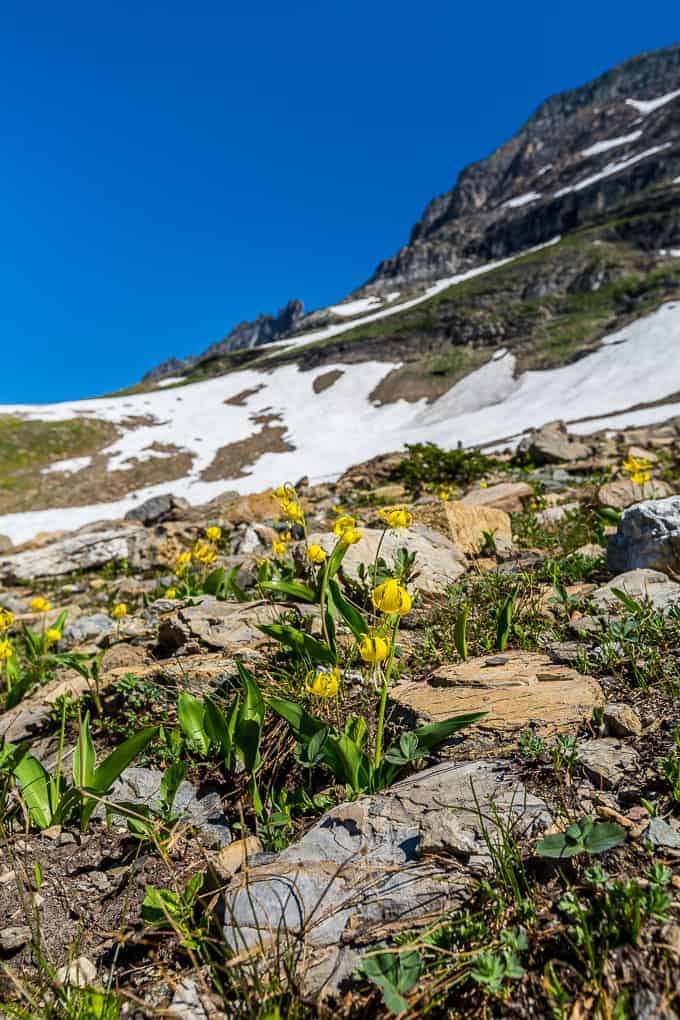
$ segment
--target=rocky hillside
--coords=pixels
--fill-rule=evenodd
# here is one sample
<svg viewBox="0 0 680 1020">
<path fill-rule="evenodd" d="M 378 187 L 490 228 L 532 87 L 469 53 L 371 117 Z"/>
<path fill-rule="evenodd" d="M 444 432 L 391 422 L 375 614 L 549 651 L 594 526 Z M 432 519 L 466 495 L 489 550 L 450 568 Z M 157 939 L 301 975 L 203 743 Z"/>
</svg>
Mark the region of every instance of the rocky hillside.
<svg viewBox="0 0 680 1020">
<path fill-rule="evenodd" d="M 219 497 L 200 507 L 168 494 L 143 503 L 120 519 L 34 540 L 0 557 L 0 958 L 0 1016 L 36 1019 L 306 1020 L 536 1018 L 676 1020 L 680 1000 L 680 422 L 601 431 L 585 439 L 557 424 L 528 433 L 516 452 L 499 455 L 429 446 L 355 465 L 335 482 Z"/>
<path fill-rule="evenodd" d="M 37 533 L 120 516 L 143 501 L 168 491 L 199 505 L 228 490 L 244 493 L 287 479 L 332 480 L 356 462 L 426 440 L 443 445 L 516 445 L 527 431 L 559 417 L 580 433 L 666 420 L 680 413 L 680 87 L 680 46 L 630 60 L 589 85 L 547 100 L 518 134 L 487 159 L 463 172 L 454 190 L 431 204 L 404 250 L 381 266 L 367 286 L 335 305 L 303 316 L 300 302 L 241 326 L 196 358 L 168 363 L 122 394 L 56 405 L 0 407 L 0 535 L 16 543 Z"/>
</svg>

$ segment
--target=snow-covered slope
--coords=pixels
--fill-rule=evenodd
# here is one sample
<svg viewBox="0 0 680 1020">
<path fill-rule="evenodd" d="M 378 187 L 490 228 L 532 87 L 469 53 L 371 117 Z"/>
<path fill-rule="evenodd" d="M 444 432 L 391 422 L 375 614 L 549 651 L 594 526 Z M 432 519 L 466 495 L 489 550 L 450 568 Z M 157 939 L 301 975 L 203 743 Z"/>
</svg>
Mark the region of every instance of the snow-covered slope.
<svg viewBox="0 0 680 1020">
<path fill-rule="evenodd" d="M 512 440 L 529 428 L 559 417 L 576 424 L 575 431 L 589 432 L 607 425 L 620 426 L 661 420 L 680 412 L 680 403 L 645 407 L 680 391 L 680 302 L 671 302 L 605 339 L 597 351 L 565 367 L 515 376 L 515 357 L 502 350 L 433 403 L 400 401 L 378 407 L 369 396 L 396 364 L 383 362 L 328 365 L 303 373 L 296 364 L 284 365 L 267 374 L 248 369 L 187 386 L 128 396 L 40 406 L 0 407 L 0 413 L 15 412 L 47 422 L 85 416 L 120 424 L 133 417 L 150 418 L 153 422 L 129 429 L 107 449 L 110 470 L 152 456 L 151 444 L 173 444 L 193 453 L 192 470 L 182 479 L 142 489 L 115 502 L 0 516 L 0 532 L 19 542 L 39 531 L 72 529 L 92 520 L 120 517 L 134 504 L 152 495 L 170 490 L 194 503 L 205 502 L 226 489 L 252 491 L 309 473 L 315 481 L 336 476 L 354 463 L 383 452 L 400 449 L 405 442 L 432 441 L 445 446 Z M 267 414 L 285 426 L 286 452 L 261 454 L 242 477 L 207 482 L 201 476 L 220 448 L 255 435 L 261 427 L 253 420 Z M 314 381 L 331 372 L 340 373 L 331 384 L 315 393 Z M 238 403 L 224 403 L 246 393 Z M 70 463 L 63 469 L 84 468 Z"/>
</svg>

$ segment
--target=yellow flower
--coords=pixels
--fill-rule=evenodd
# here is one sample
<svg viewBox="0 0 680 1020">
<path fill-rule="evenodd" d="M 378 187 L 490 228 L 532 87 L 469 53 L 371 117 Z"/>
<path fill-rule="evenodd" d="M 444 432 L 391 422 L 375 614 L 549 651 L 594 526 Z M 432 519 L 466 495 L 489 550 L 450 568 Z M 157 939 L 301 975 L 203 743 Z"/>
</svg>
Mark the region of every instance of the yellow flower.
<svg viewBox="0 0 680 1020">
<path fill-rule="evenodd" d="M 396 529 L 409 528 L 413 522 L 413 517 L 411 513 L 403 507 L 388 509 L 383 509 L 379 511 L 380 516 L 384 519 L 388 527 L 392 529 Z"/>
<path fill-rule="evenodd" d="M 281 541 L 274 541 L 272 544 L 272 550 L 275 556 L 282 556 L 286 554 L 287 550 L 287 546 L 285 542 Z"/>
<path fill-rule="evenodd" d="M 179 576 L 184 573 L 186 569 L 191 563 L 191 553 L 188 551 L 184 551 L 179 554 L 176 567 L 176 572 Z"/>
<path fill-rule="evenodd" d="M 308 673 L 306 678 L 305 685 L 308 692 L 320 698 L 328 698 L 336 696 L 339 690 L 341 676 L 339 668 L 337 667 L 327 671 L 320 669 Z"/>
<path fill-rule="evenodd" d="M 0 632 L 8 629 L 14 624 L 14 614 L 9 610 L 0 607 Z"/>
<path fill-rule="evenodd" d="M 638 471 L 629 475 L 631 481 L 636 484 L 643 485 L 651 480 L 651 471 Z"/>
<path fill-rule="evenodd" d="M 412 598 L 406 589 L 396 579 L 389 579 L 374 589 L 372 596 L 372 602 L 376 609 L 388 615 L 397 614 L 401 616 L 407 614 L 412 608 Z"/>
<path fill-rule="evenodd" d="M 279 535 L 279 540 L 285 543 L 290 543 L 293 539 L 292 533 L 290 531 L 286 531 Z"/>
<path fill-rule="evenodd" d="M 38 596 L 33 599 L 30 604 L 31 609 L 35 612 L 46 613 L 51 609 L 51 604 L 48 600 L 41 596 Z"/>
<path fill-rule="evenodd" d="M 61 631 L 56 628 L 48 628 L 45 633 L 45 637 L 49 643 L 56 643 L 61 640 L 62 636 Z"/>
<path fill-rule="evenodd" d="M 206 529 L 205 534 L 207 539 L 212 542 L 217 542 L 221 539 L 222 535 L 222 529 L 218 526 L 211 526 Z"/>
<path fill-rule="evenodd" d="M 440 489 L 440 499 L 443 501 L 448 501 L 451 497 L 451 491 L 445 488 Z"/>
<path fill-rule="evenodd" d="M 283 500 L 288 499 L 295 499 L 295 489 L 290 483 L 286 483 L 277 487 L 274 493 L 276 497 Z"/>
<path fill-rule="evenodd" d="M 321 564 L 325 562 L 327 555 L 324 549 L 316 543 L 309 546 L 307 553 L 307 557 L 309 561 L 315 564 Z"/>
<path fill-rule="evenodd" d="M 340 541 L 342 544 L 349 545 L 355 544 L 361 540 L 363 532 L 355 527 L 348 527 L 340 534 Z"/>
<path fill-rule="evenodd" d="M 301 505 L 294 499 L 286 498 L 281 501 L 281 511 L 284 517 L 298 524 L 302 524 L 304 521 L 304 515 Z"/>
<path fill-rule="evenodd" d="M 622 465 L 623 472 L 627 474 L 634 483 L 641 484 L 650 480 L 651 476 L 650 470 L 652 466 L 651 462 L 646 458 L 639 458 L 629 455 Z"/>
<path fill-rule="evenodd" d="M 484 480 L 480 480 L 479 485 L 481 489 L 485 489 L 488 487 L 488 483 Z"/>
<path fill-rule="evenodd" d="M 354 528 L 356 525 L 356 520 L 353 516 L 342 514 L 344 515 L 339 516 L 333 528 L 335 535 L 339 537 L 342 536 L 343 532 L 350 528 Z"/>
<path fill-rule="evenodd" d="M 5 640 L 0 641 L 0 662 L 5 661 L 11 658 L 13 653 L 13 649 L 11 644 L 9 640 L 5 639 Z"/>
<path fill-rule="evenodd" d="M 196 560 L 198 562 L 204 565 L 210 565 L 217 559 L 217 553 L 214 547 L 203 541 L 198 541 L 195 545 L 193 551 L 193 556 Z"/>
<path fill-rule="evenodd" d="M 363 660 L 368 663 L 377 663 L 386 659 L 389 653 L 389 644 L 383 637 L 377 634 L 370 635 L 366 634 L 362 638 L 359 644 L 359 652 Z"/>
<path fill-rule="evenodd" d="M 177 589 L 172 587 L 167 589 L 165 593 L 165 597 L 169 599 L 173 599 L 177 597 Z"/>
<path fill-rule="evenodd" d="M 127 616 L 128 612 L 128 608 L 126 604 L 122 602 L 114 605 L 111 611 L 111 615 L 113 619 L 119 620 Z"/>
</svg>

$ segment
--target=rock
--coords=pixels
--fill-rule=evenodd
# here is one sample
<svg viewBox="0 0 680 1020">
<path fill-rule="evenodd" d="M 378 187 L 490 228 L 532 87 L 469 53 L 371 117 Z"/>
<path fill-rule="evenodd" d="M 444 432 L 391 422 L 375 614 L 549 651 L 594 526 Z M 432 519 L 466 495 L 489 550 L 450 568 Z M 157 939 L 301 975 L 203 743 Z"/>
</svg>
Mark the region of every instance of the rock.
<svg viewBox="0 0 680 1020">
<path fill-rule="evenodd" d="M 625 592 L 640 603 L 649 602 L 654 609 L 668 610 L 672 605 L 680 604 L 680 583 L 671 580 L 663 573 L 657 570 L 643 569 L 636 569 L 620 574 L 591 594 L 592 601 L 602 610 L 608 613 L 625 614 L 626 608 L 613 592 L 615 588 Z"/>
<path fill-rule="evenodd" d="M 373 489 L 372 494 L 373 498 L 377 504 L 385 506 L 404 503 L 407 499 L 408 495 L 407 489 L 400 483 L 389 483 Z"/>
<path fill-rule="evenodd" d="M 256 855 L 262 853 L 263 849 L 261 841 L 256 836 L 250 836 L 237 840 L 221 849 L 210 862 L 211 866 L 222 881 L 226 881 L 240 870 L 246 862 Z"/>
<path fill-rule="evenodd" d="M 56 980 L 58 984 L 67 984 L 85 988 L 95 983 L 97 978 L 97 970 L 93 963 L 86 957 L 80 956 L 71 961 L 70 963 L 57 969 L 56 976 Z"/>
<path fill-rule="evenodd" d="M 177 985 L 168 1011 L 170 1015 L 176 1016 L 184 1020 L 208 1020 L 208 1013 L 201 1001 L 195 981 L 190 977 L 186 977 Z"/>
<path fill-rule="evenodd" d="M 153 496 L 140 505 L 129 510 L 124 516 L 124 520 L 135 521 L 147 526 L 158 523 L 166 519 L 176 511 L 185 511 L 189 506 L 187 501 L 170 493 Z"/>
<path fill-rule="evenodd" d="M 8 552 L 13 549 L 13 543 L 11 539 L 7 536 L 3 534 L 0 534 L 0 553 Z"/>
<path fill-rule="evenodd" d="M 186 521 L 167 521 L 140 528 L 135 535 L 130 538 L 128 560 L 131 567 L 137 570 L 144 570 L 173 568 L 179 555 L 192 544 L 196 534 L 195 526 Z"/>
<path fill-rule="evenodd" d="M 452 540 L 464 554 L 478 553 L 484 544 L 484 532 L 493 532 L 495 541 L 500 539 L 511 545 L 512 539 L 512 529 L 509 515 L 503 510 L 490 507 L 470 505 L 461 501 L 450 500 L 445 503 L 446 516 Z"/>
<path fill-rule="evenodd" d="M 476 886 L 474 875 L 482 873 L 490 863 L 483 825 L 495 831 L 491 804 L 502 821 L 521 820 L 522 830 L 542 828 L 550 821 L 546 805 L 523 788 L 506 761 L 487 761 L 456 765 L 447 761 L 402 781 L 383 793 L 339 805 L 322 817 L 302 839 L 279 854 L 275 861 L 248 869 L 247 877 L 233 879 L 224 896 L 224 936 L 229 948 L 236 952 L 263 942 L 277 952 L 303 930 L 306 948 L 313 954 L 314 967 L 302 975 L 304 996 L 334 992 L 356 964 L 358 947 L 427 921 L 442 912 L 461 908 Z M 428 858 L 423 848 L 429 845 L 439 850 L 437 858 Z M 487 820 L 480 822 L 480 810 Z"/>
<path fill-rule="evenodd" d="M 264 522 L 276 518 L 280 515 L 279 503 L 271 489 L 264 492 L 237 497 L 225 510 L 224 515 L 225 520 L 234 525 L 242 523 Z"/>
<path fill-rule="evenodd" d="M 123 642 L 117 642 L 105 650 L 101 659 L 100 672 L 102 676 L 111 671 L 123 668 L 133 672 L 140 667 L 147 667 L 153 663 L 153 659 L 148 650 L 142 646 L 134 645 Z"/>
<path fill-rule="evenodd" d="M 651 819 L 643 838 L 654 846 L 658 846 L 676 850 L 680 850 L 680 832 L 658 816 Z"/>
<path fill-rule="evenodd" d="M 533 497 L 534 493 L 532 486 L 525 482 L 504 482 L 483 488 L 478 487 L 471 490 L 463 496 L 462 502 L 466 504 L 489 507 L 503 510 L 509 513 L 522 511 L 524 501 Z"/>
<path fill-rule="evenodd" d="M 7 926 L 0 929 L 0 952 L 7 953 L 12 953 L 17 951 L 32 940 L 32 932 L 30 927 L 22 925 L 20 926 Z"/>
<path fill-rule="evenodd" d="M 63 633 L 64 640 L 71 644 L 84 644 L 90 642 L 99 644 L 111 633 L 116 630 L 117 623 L 104 613 L 97 613 L 89 616 L 81 616 L 76 620 L 68 622 Z"/>
<path fill-rule="evenodd" d="M 604 706 L 603 721 L 609 736 L 619 737 L 636 736 L 642 732 L 642 723 L 636 712 L 626 703 L 609 702 Z"/>
<path fill-rule="evenodd" d="M 178 648 L 193 638 L 200 639 L 213 648 L 233 649 L 267 640 L 257 628 L 257 624 L 273 624 L 280 613 L 280 607 L 264 601 L 238 603 L 218 600 L 212 596 L 201 596 L 194 605 L 179 608 L 172 616 L 161 621 L 159 629 L 159 643 L 169 648 Z M 301 613 L 314 612 L 310 607 L 300 606 Z"/>
<path fill-rule="evenodd" d="M 603 484 L 599 489 L 597 495 L 598 502 L 602 506 L 622 510 L 642 501 L 664 498 L 673 495 L 673 488 L 667 483 L 660 480 L 651 480 L 641 484 L 634 482 L 629 478 L 622 478 Z"/>
<path fill-rule="evenodd" d="M 659 459 L 657 454 L 649 449 L 634 445 L 628 447 L 627 452 L 627 457 L 632 457 L 639 461 L 644 460 L 648 461 L 651 464 L 657 464 Z"/>
<path fill-rule="evenodd" d="M 580 504 L 576 502 L 571 502 L 549 507 L 536 513 L 536 521 L 545 526 L 552 526 L 565 520 L 568 514 L 580 510 Z"/>
<path fill-rule="evenodd" d="M 410 529 L 386 532 L 381 551 L 381 557 L 390 563 L 399 548 L 404 547 L 411 553 L 416 553 L 416 569 L 420 572 L 414 583 L 422 592 L 442 592 L 465 571 L 466 561 L 461 551 L 450 539 L 431 528 L 415 523 Z M 360 542 L 349 547 L 342 564 L 343 571 L 352 578 L 356 578 L 359 564 L 373 565 L 382 533 L 382 530 L 363 528 Z M 337 540 L 334 535 L 326 533 L 315 533 L 309 536 L 309 544 L 319 544 L 328 552 L 333 548 Z"/>
<path fill-rule="evenodd" d="M 518 451 L 529 455 L 535 465 L 542 465 L 573 461 L 588 458 L 591 454 L 591 447 L 571 437 L 563 421 L 556 421 L 546 424 L 541 428 L 532 432 L 521 441 L 518 447 Z"/>
<path fill-rule="evenodd" d="M 11 554 L 0 557 L 0 578 L 5 582 L 60 576 L 76 571 L 92 569 L 114 561 L 129 558 L 130 541 L 140 525 L 130 523 L 114 527 L 110 526 L 103 530 L 96 530 L 94 526 L 35 549 Z"/>
<path fill-rule="evenodd" d="M 669 1005 L 666 996 L 643 987 L 635 992 L 632 1005 L 631 1020 L 679 1020 L 677 1012 Z"/>
<path fill-rule="evenodd" d="M 191 783 L 185 780 L 178 787 L 173 809 L 177 813 L 182 815 L 185 821 L 194 826 L 212 841 L 225 846 L 231 842 L 231 834 L 223 812 L 221 798 L 215 789 L 209 789 L 198 795 Z M 145 804 L 154 809 L 158 808 L 162 773 L 158 770 L 135 766 L 129 766 L 115 782 L 107 799 L 113 802 L 129 802 Z"/>
<path fill-rule="evenodd" d="M 247 526 L 244 533 L 236 542 L 234 548 L 234 552 L 242 556 L 252 554 L 259 551 L 260 555 L 265 546 L 257 530 L 252 526 Z"/>
<path fill-rule="evenodd" d="M 616 534 L 610 538 L 607 550 L 607 565 L 612 571 L 621 572 L 641 568 L 649 568 L 669 574 L 680 574 L 680 496 L 673 496 L 666 499 L 642 502 L 625 510 L 619 522 Z"/>
<path fill-rule="evenodd" d="M 591 717 L 594 708 L 602 705 L 604 700 L 600 686 L 592 677 L 582 675 L 572 668 L 555 664 L 548 654 L 512 651 L 503 657 L 481 657 L 457 664 L 439 667 L 428 678 L 427 682 L 408 682 L 394 687 L 391 692 L 392 699 L 421 717 L 436 721 L 460 714 L 483 710 L 489 714 L 477 725 L 483 729 L 505 732 L 522 729 L 530 725 L 545 734 L 576 728 Z"/>
<path fill-rule="evenodd" d="M 585 558 L 596 559 L 604 558 L 605 554 L 605 550 L 603 546 L 593 543 L 587 543 L 575 550 L 573 555 L 578 555 Z"/>
<path fill-rule="evenodd" d="M 627 775 L 635 772 L 638 759 L 637 753 L 617 739 L 607 737 L 589 741 L 578 746 L 577 751 L 578 760 L 593 781 L 599 788 L 612 789 L 619 785 Z"/>
</svg>

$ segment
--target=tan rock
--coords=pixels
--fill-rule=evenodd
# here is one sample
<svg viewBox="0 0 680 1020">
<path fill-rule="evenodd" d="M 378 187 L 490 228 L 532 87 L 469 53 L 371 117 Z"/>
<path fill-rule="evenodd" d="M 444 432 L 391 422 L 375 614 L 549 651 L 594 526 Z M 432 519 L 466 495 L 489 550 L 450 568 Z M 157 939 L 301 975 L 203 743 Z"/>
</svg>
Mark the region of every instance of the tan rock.
<svg viewBox="0 0 680 1020">
<path fill-rule="evenodd" d="M 249 858 L 258 853 L 262 853 L 263 847 L 261 841 L 255 836 L 249 836 L 242 839 L 237 840 L 222 848 L 211 860 L 211 865 L 217 874 L 223 881 L 227 881 L 232 875 L 237 873 L 247 862 Z"/>
<path fill-rule="evenodd" d="M 473 554 L 479 551 L 484 543 L 484 532 L 493 532 L 495 538 L 500 538 L 511 544 L 512 538 L 512 531 L 510 517 L 504 510 L 488 507 L 470 505 L 461 501 L 452 501 L 444 503 L 450 534 L 454 544 L 466 554 Z"/>
<path fill-rule="evenodd" d="M 105 651 L 102 657 L 100 669 L 101 675 L 124 667 L 132 671 L 141 666 L 144 667 L 152 664 L 153 660 L 148 650 L 142 646 L 121 642 L 113 645 Z"/>
<path fill-rule="evenodd" d="M 460 664 L 442 666 L 433 672 L 426 683 L 412 682 L 397 686 L 392 692 L 393 700 L 421 716 L 437 721 L 456 715 L 485 710 L 489 714 L 477 725 L 484 729 L 500 732 L 511 732 L 532 725 L 543 735 L 575 728 L 591 717 L 594 708 L 603 705 L 604 699 L 600 685 L 591 677 L 580 674 L 574 669 L 553 663 L 549 656 L 541 653 L 514 651 L 500 656 L 476 658 Z M 498 661 L 498 665 L 489 665 L 489 661 Z"/>
<path fill-rule="evenodd" d="M 508 512 L 519 512 L 523 510 L 524 501 L 533 497 L 535 492 L 527 482 L 504 482 L 490 486 L 473 488 L 462 497 L 462 503 L 478 506 L 484 506 L 499 509 Z"/>
<path fill-rule="evenodd" d="M 263 492 L 242 496 L 232 502 L 225 510 L 224 519 L 232 524 L 260 522 L 280 516 L 279 502 L 274 495 L 274 491 L 270 489 Z"/>
<path fill-rule="evenodd" d="M 636 483 L 627 477 L 603 484 L 598 491 L 597 498 L 600 505 L 616 509 L 625 509 L 644 500 L 664 498 L 674 494 L 673 488 L 664 481 L 653 479 L 642 484 Z"/>
<path fill-rule="evenodd" d="M 649 449 L 636 445 L 628 446 L 627 452 L 627 456 L 632 457 L 639 461 L 642 460 L 647 460 L 650 464 L 654 464 L 658 463 L 658 455 Z"/>
<path fill-rule="evenodd" d="M 408 493 L 405 487 L 398 483 L 391 483 L 375 488 L 372 493 L 373 497 L 378 504 L 383 505 L 403 503 L 407 499 Z"/>
</svg>

